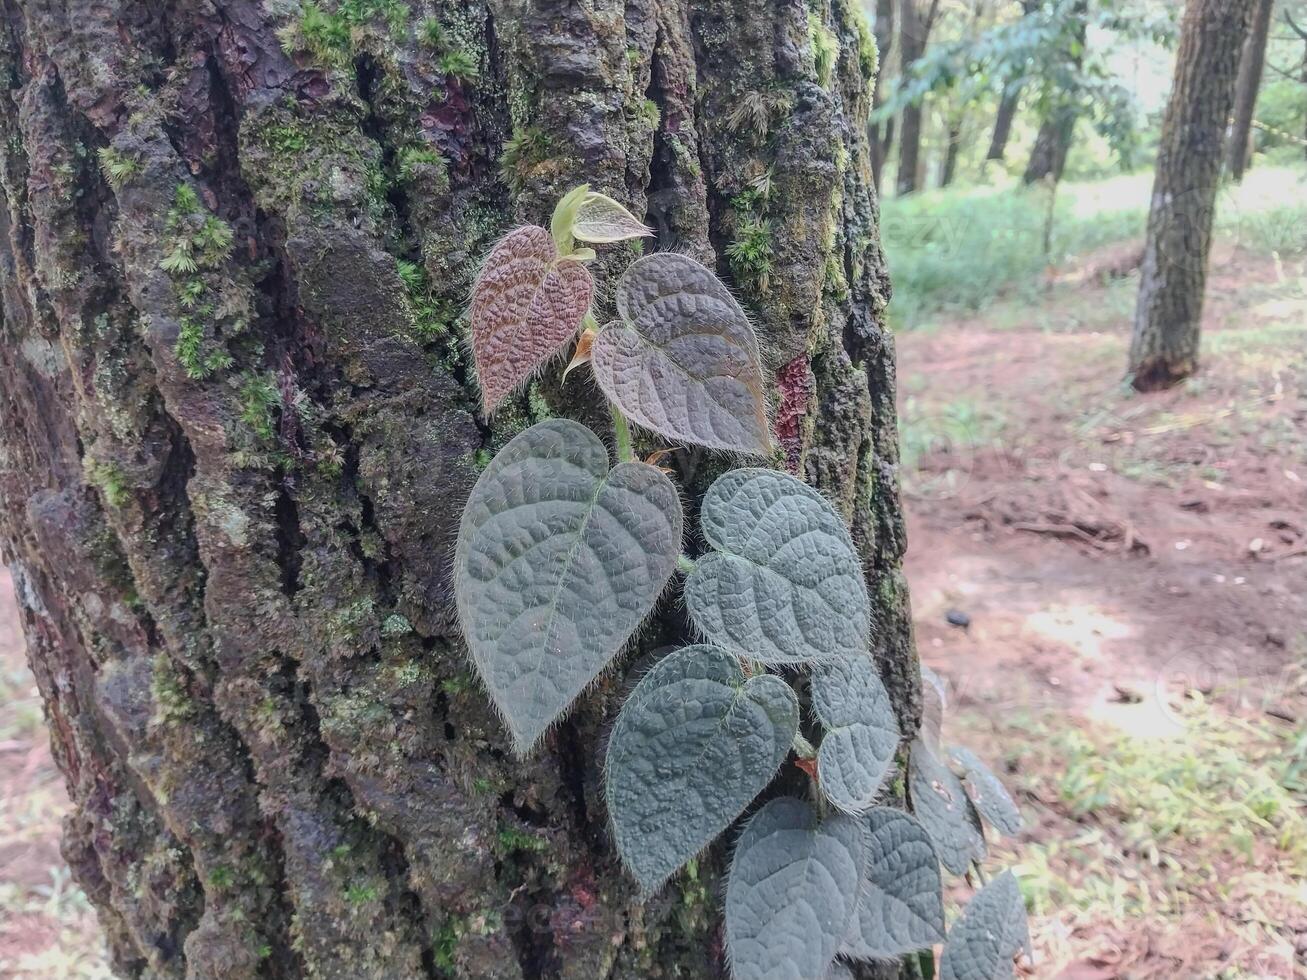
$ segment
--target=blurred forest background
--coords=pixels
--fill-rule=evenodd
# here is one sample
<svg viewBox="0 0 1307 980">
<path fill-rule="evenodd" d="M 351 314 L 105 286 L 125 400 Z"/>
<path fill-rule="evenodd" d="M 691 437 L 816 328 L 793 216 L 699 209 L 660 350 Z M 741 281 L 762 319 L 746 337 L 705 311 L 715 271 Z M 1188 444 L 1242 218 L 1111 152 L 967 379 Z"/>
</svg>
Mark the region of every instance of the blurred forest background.
<svg viewBox="0 0 1307 980">
<path fill-rule="evenodd" d="M 1217 203 L 1198 373 L 1158 393 L 1138 394 L 1127 371 L 1156 156 L 1179 43 L 1181 0 L 867 0 L 866 14 L 883 56 L 871 126 L 894 297 L 889 310 L 898 338 L 903 485 L 910 519 L 909 567 L 921 657 L 951 684 L 953 737 L 1001 764 L 1028 821 L 1021 839 L 994 844 L 1017 869 L 1032 917 L 1037 976 L 1071 979 L 1295 977 L 1307 974 L 1307 406 L 1307 0 L 1256 0 L 1253 28 L 1243 48 Z M 64 789 L 50 757 L 7 578 L 0 570 L 0 966 L 0 978 L 107 977 L 88 904 L 71 882 L 57 850 Z M 745 227 L 727 255 L 732 266 L 765 249 L 768 227 Z"/>
</svg>

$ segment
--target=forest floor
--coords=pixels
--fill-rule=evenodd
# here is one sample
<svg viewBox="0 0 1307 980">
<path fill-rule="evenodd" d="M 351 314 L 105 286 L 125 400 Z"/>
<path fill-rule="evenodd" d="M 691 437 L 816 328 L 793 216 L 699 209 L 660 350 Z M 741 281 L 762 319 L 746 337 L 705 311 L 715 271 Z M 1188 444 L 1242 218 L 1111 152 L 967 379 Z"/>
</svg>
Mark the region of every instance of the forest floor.
<svg viewBox="0 0 1307 980">
<path fill-rule="evenodd" d="M 1307 356 L 1307 264 L 1226 245 L 1217 248 L 1205 312 L 1203 370 L 1197 378 L 1170 392 L 1140 397 L 1122 385 L 1129 325 L 1138 283 L 1127 247 L 1103 248 L 1048 276 L 1040 298 L 994 302 L 981 314 L 937 318 L 900 335 L 898 345 L 909 541 L 907 566 L 921 655 L 953 688 L 946 736 L 987 756 L 1005 775 L 1027 819 L 1022 837 L 991 847 L 990 869 L 1015 866 L 1032 913 L 1038 976 L 1076 980 L 1307 976 Z"/>
<path fill-rule="evenodd" d="M 1138 246 L 1099 248 L 977 313 L 925 317 L 899 335 L 904 488 L 910 520 L 908 566 L 921 653 L 952 686 L 948 738 L 972 746 L 1005 773 L 1028 823 L 1018 840 L 993 843 L 988 868 L 1016 867 L 1030 907 L 1037 957 L 1030 975 L 1071 980 L 1291 977 L 1307 974 L 1307 531 L 1307 265 L 1226 241 L 1217 247 L 1204 327 L 1204 369 L 1198 378 L 1169 393 L 1139 397 L 1120 384 L 1137 279 L 1129 270 Z M 59 856 L 58 838 L 65 799 L 26 666 L 7 574 L 0 572 L 0 979 L 107 978 L 92 914 Z M 967 628 L 948 625 L 949 612 L 970 617 Z"/>
</svg>

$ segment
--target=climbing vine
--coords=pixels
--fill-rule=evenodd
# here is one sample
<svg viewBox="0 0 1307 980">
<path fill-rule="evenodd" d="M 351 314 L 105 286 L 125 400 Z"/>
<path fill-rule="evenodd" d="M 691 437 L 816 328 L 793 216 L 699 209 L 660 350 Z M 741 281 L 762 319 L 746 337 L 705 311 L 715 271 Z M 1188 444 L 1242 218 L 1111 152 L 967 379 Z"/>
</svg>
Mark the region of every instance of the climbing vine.
<svg viewBox="0 0 1307 980">
<path fill-rule="evenodd" d="M 684 524 L 679 492 L 662 468 L 634 456 L 630 422 L 673 441 L 765 460 L 773 453 L 758 343 L 745 313 L 712 271 L 684 254 L 658 253 L 633 260 L 614 283 L 616 319 L 600 328 L 592 313 L 594 246 L 639 238 L 651 232 L 619 203 L 581 186 L 560 200 L 549 229 L 524 225 L 493 248 L 474 286 L 470 310 L 472 350 L 487 414 L 578 338 L 568 372 L 587 363 L 611 407 L 618 463 L 595 432 L 572 420 L 550 418 L 519 433 L 489 463 L 469 496 L 459 528 L 454 575 L 458 614 L 473 662 L 520 755 L 527 753 L 623 648 L 678 571 L 686 612 L 705 642 L 670 652 L 643 676 L 621 708 L 607 746 L 605 795 L 617 850 L 645 895 L 652 894 L 740 817 L 790 759 L 809 776 L 810 798 L 773 797 L 747 820 L 735 847 L 725 897 L 727 953 L 735 979 L 844 977 L 847 961 L 892 960 L 946 941 L 941 870 L 968 875 L 985 856 L 984 822 L 1008 835 L 1020 829 L 1020 813 L 998 780 L 973 753 L 941 743 L 945 690 L 938 678 L 923 670 L 924 723 L 908 750 L 908 794 L 914 813 L 879 804 L 904 737 L 874 663 L 871 605 L 861 564 L 844 521 L 822 495 L 791 475 L 758 466 L 737 468 L 716 479 L 703 498 L 699 521 L 708 552 L 696 560 L 681 553 Z M 1014 957 L 1029 941 L 1021 895 L 1009 871 L 983 887 L 948 934 L 939 971 L 948 980 L 991 980 L 1012 975 Z M 800 692 L 806 693 L 821 734 L 815 747 L 800 729 Z"/>
</svg>

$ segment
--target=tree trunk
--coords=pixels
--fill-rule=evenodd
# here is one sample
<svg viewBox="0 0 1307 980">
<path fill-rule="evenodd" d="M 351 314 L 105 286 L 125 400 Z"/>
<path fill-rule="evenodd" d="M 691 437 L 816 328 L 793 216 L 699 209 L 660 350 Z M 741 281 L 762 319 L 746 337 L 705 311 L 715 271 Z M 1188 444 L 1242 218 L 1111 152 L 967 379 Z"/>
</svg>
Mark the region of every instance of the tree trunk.
<svg viewBox="0 0 1307 980">
<path fill-rule="evenodd" d="M 962 136 L 962 122 L 960 118 L 955 118 L 948 121 L 946 137 L 947 144 L 940 182 L 941 188 L 950 186 L 955 177 Z"/>
<path fill-rule="evenodd" d="M 883 79 L 887 60 L 892 50 L 894 36 L 896 0 L 877 0 L 874 28 L 874 33 L 878 54 L 878 69 L 872 91 L 872 106 L 873 112 L 881 106 L 883 99 Z M 888 155 L 893 136 L 893 119 L 888 119 L 870 125 L 868 134 L 873 183 L 878 196 L 881 190 L 884 164 Z"/>
<path fill-rule="evenodd" d="M 0 373 L 0 537 L 20 593 L 29 653 L 72 804 L 64 853 L 98 913 L 122 977 L 347 980 L 722 977 L 721 921 L 722 845 L 644 904 L 615 859 L 602 804 L 600 750 L 639 650 L 623 658 L 526 762 L 517 761 L 459 643 L 449 588 L 451 544 L 465 496 L 487 456 L 532 420 L 559 413 L 609 431 L 590 386 L 541 381 L 489 421 L 479 416 L 460 312 L 479 256 L 514 223 L 547 220 L 555 199 L 581 181 L 623 199 L 658 228 L 656 243 L 714 261 L 729 242 L 730 204 L 761 166 L 773 174 L 764 214 L 773 228 L 771 294 L 752 310 L 778 391 L 777 433 L 788 467 L 831 496 L 850 521 L 876 597 L 877 655 L 906 732 L 916 731 L 919 707 L 896 483 L 893 344 L 882 322 L 889 291 L 870 176 L 856 6 L 825 0 L 815 7 L 841 46 L 829 87 L 817 84 L 806 6 L 758 0 L 459 2 L 305 5 L 237 0 L 4 0 L 0 247 L 5 265 Z M 754 90 L 791 97 L 767 137 L 730 126 L 731 107 Z M 674 459 L 690 506 L 725 462 L 689 451 Z M 668 609 L 640 633 L 643 650 L 685 639 L 686 625 Z M 629 250 L 607 247 L 596 268 L 603 282 L 629 261 Z M 859 976 L 898 977 L 893 966 Z"/>
<path fill-rule="evenodd" d="M 1240 53 L 1256 0 L 1190 0 L 1185 10 L 1173 84 L 1159 146 L 1129 363 L 1133 386 L 1141 392 L 1165 388 L 1193 374 L 1197 367 L 1201 316 L 1226 125 L 1232 105 Z"/>
<path fill-rule="evenodd" d="M 924 109 L 923 102 L 919 101 L 905 106 L 902 111 L 898 137 L 900 146 L 896 182 L 896 192 L 901 195 L 915 192 L 919 188 L 921 160 L 920 155 Z M 934 11 L 933 5 L 930 13 L 924 15 L 919 7 L 920 0 L 901 0 L 900 13 L 900 48 L 901 70 L 905 78 L 910 69 L 925 52 Z"/>
<path fill-rule="evenodd" d="M 998 106 L 991 141 L 986 156 L 987 160 L 1003 161 L 1005 154 L 1006 146 L 1010 136 L 1012 125 L 1015 119 L 1019 105 L 1021 92 L 1019 88 L 1005 89 Z"/>
<path fill-rule="evenodd" d="M 1244 44 L 1240 60 L 1235 92 L 1233 121 L 1228 146 L 1228 171 L 1233 181 L 1240 182 L 1251 161 L 1253 144 L 1252 127 L 1256 104 L 1263 74 L 1274 0 L 1257 0 L 1250 32 Z"/>
<path fill-rule="evenodd" d="M 1042 121 L 1022 181 L 1027 185 L 1049 179 L 1058 184 L 1063 176 L 1078 117 L 1076 105 L 1054 95 L 1051 107 Z M 1088 0 L 1078 0 L 1070 13 L 1075 19 L 1073 34 L 1074 48 L 1069 60 L 1072 72 L 1078 72 L 1083 65 L 1085 45 L 1087 38 Z"/>
</svg>

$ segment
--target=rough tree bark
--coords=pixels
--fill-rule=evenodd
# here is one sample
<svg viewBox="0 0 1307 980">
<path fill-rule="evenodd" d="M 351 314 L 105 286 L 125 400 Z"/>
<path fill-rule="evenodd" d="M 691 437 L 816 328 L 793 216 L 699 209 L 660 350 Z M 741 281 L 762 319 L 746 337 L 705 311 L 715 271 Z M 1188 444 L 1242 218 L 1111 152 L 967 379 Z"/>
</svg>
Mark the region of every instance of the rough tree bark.
<svg viewBox="0 0 1307 980">
<path fill-rule="evenodd" d="M 1041 122 L 1022 181 L 1026 186 L 1049 178 L 1055 183 L 1061 182 L 1079 114 L 1077 107 L 1054 93 L 1050 98 L 1050 107 Z M 1069 61 L 1072 72 L 1078 71 L 1083 64 L 1088 22 L 1088 0 L 1079 0 L 1070 11 L 1074 21 L 1071 38 L 1074 46 Z"/>
<path fill-rule="evenodd" d="M 1264 69 L 1274 0 L 1257 0 L 1250 32 L 1244 44 L 1239 65 L 1235 94 L 1233 120 L 1227 148 L 1227 167 L 1230 177 L 1236 182 L 1240 182 L 1252 158 L 1252 126 Z"/>
<path fill-rule="evenodd" d="M 898 136 L 899 154 L 896 178 L 896 192 L 901 195 L 915 192 L 920 185 L 921 169 L 920 149 L 923 132 L 924 101 L 907 104 L 902 110 Z M 921 5 L 925 0 L 901 0 L 900 13 L 900 58 L 902 74 L 906 75 L 925 51 L 938 9 L 938 0 L 931 0 L 928 8 L 923 12 Z"/>
<path fill-rule="evenodd" d="M 1136 390 L 1147 391 L 1168 387 L 1193 374 L 1198 364 L 1201 315 L 1226 126 L 1232 106 L 1240 53 L 1257 0 L 1189 0 L 1185 10 L 1173 84 L 1158 152 L 1129 362 L 1129 374 Z"/>
<path fill-rule="evenodd" d="M 686 625 L 667 607 L 530 761 L 517 762 L 459 644 L 448 585 L 452 538 L 465 495 L 488 456 L 533 419 L 562 413 L 608 432 L 592 389 L 543 379 L 490 422 L 478 415 L 459 314 L 478 256 L 513 223 L 545 220 L 560 194 L 584 180 L 649 215 L 658 241 L 716 263 L 730 240 L 737 197 L 771 171 L 762 215 L 771 230 L 770 282 L 735 281 L 758 323 L 776 386 L 775 420 L 786 466 L 829 494 L 850 521 L 875 596 L 879 662 L 908 733 L 920 716 L 896 481 L 893 347 L 882 316 L 889 297 L 866 141 L 870 41 L 850 0 L 821 0 L 812 7 L 841 44 L 829 86 L 817 82 L 808 5 L 757 0 L 474 0 L 324 0 L 3 0 L 3 34 L 0 381 L 0 537 L 20 595 L 30 657 L 71 801 L 64 854 L 99 913 L 116 970 L 126 978 L 339 978 L 343 980 L 721 977 L 721 847 L 644 904 L 615 861 L 602 804 L 599 749 L 640 653 L 685 638 Z M 691 451 L 674 459 L 690 505 L 726 462 Z M 766 133 L 731 126 L 731 109 L 752 92 L 778 105 Z M 611 277 L 631 256 L 609 248 L 598 267 Z"/>
<path fill-rule="evenodd" d="M 895 28 L 895 11 L 897 0 L 877 0 L 873 31 L 878 53 L 878 68 L 872 91 L 872 110 L 878 109 L 882 103 L 883 83 L 886 61 L 892 50 Z M 873 184 L 878 195 L 881 191 L 884 164 L 888 156 L 893 137 L 893 118 L 869 124 L 868 135 Z"/>
</svg>

